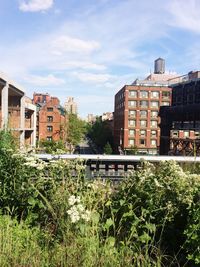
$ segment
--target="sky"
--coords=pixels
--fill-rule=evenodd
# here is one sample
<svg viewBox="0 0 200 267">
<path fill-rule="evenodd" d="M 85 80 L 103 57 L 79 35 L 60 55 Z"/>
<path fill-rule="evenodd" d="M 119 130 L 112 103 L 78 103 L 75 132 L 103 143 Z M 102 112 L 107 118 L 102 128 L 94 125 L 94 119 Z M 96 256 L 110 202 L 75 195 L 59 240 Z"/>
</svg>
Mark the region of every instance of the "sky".
<svg viewBox="0 0 200 267">
<path fill-rule="evenodd" d="M 32 98 L 33 92 L 48 93 L 53 96 L 57 96 L 63 105 L 68 96 L 73 96 L 78 105 L 79 115 L 84 118 L 90 113 L 100 115 L 114 110 L 114 95 L 126 84 L 131 84 L 136 78 L 143 79 L 154 70 L 154 60 L 160 57 L 165 58 L 167 71 L 182 75 L 194 70 L 200 70 L 200 0 L 169 0 L 165 1 L 157 0 L 33 0 L 0 0 L 0 24 L 1 28 L 0 43 L 0 71 L 6 74 L 24 88 L 27 96 Z"/>
</svg>

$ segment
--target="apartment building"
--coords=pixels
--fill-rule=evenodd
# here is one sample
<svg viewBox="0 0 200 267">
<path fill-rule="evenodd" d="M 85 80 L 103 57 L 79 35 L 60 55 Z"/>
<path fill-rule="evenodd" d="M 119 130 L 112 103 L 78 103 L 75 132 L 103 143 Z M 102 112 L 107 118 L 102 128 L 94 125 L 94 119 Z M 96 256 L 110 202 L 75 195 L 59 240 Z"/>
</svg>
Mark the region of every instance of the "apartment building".
<svg viewBox="0 0 200 267">
<path fill-rule="evenodd" d="M 65 103 L 65 109 L 68 114 L 70 113 L 75 114 L 79 113 L 78 112 L 77 103 L 75 102 L 73 97 L 68 97 Z"/>
<path fill-rule="evenodd" d="M 186 75 L 180 76 L 178 82 L 176 81 L 172 86 L 172 105 L 169 107 L 162 107 L 160 110 L 161 123 L 160 126 L 161 130 L 160 147 L 160 154 L 163 155 L 171 154 L 172 155 L 200 155 L 200 71 L 196 71 L 194 72 L 190 72 Z"/>
<path fill-rule="evenodd" d="M 165 73 L 165 59 L 159 58 L 154 61 L 154 73 L 150 74 L 143 80 L 136 79 L 131 85 L 125 85 L 115 96 L 114 126 L 114 140 L 116 152 L 123 153 L 134 148 L 139 154 L 158 154 L 160 143 L 160 130 L 159 126 L 160 122 L 159 113 L 160 106 L 171 106 L 171 83 L 179 80 L 179 76 L 177 79 L 177 74 L 171 73 Z"/>
<path fill-rule="evenodd" d="M 34 147 L 36 142 L 36 106 L 32 104 L 32 101 L 27 97 L 25 95 L 24 89 L 15 82 L 10 80 L 6 75 L 0 73 L 0 129 L 8 129 L 12 131 L 14 135 L 19 140 L 19 144 L 21 148 L 28 147 Z"/>
<path fill-rule="evenodd" d="M 116 148 L 120 151 L 120 150 L 124 151 L 132 149 L 133 147 L 137 148 L 138 153 L 145 154 L 157 154 L 160 143 L 160 131 L 159 126 L 160 120 L 158 116 L 159 109 L 161 105 L 169 106 L 171 101 L 171 88 L 168 88 L 168 85 L 156 85 L 151 83 L 149 84 L 146 80 L 145 84 L 141 82 L 137 81 L 137 83 L 132 85 L 125 85 L 115 96 L 114 126 L 114 139 Z"/>
<path fill-rule="evenodd" d="M 65 133 L 65 129 L 64 128 L 66 123 L 65 112 L 64 108 L 60 105 L 60 100 L 56 97 L 51 97 L 47 92 L 46 94 L 34 93 L 33 97 L 33 101 L 37 106 L 37 139 L 38 141 L 43 140 L 47 140 L 51 141 L 52 140 L 57 141 L 64 138 Z"/>
</svg>

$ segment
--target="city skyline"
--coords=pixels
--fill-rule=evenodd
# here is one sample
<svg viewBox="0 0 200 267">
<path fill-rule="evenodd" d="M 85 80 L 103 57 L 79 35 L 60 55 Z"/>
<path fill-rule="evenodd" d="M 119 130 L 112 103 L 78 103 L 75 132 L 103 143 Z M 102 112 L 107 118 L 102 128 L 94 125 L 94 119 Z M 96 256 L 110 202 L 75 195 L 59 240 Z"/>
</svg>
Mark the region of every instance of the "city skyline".
<svg viewBox="0 0 200 267">
<path fill-rule="evenodd" d="M 8 0 L 0 2 L 1 41 L 0 48 L 0 70 L 6 74 L 26 89 L 26 95 L 32 97 L 34 92 L 48 93 L 59 98 L 63 105 L 67 96 L 73 96 L 77 102 L 79 109 L 79 114 L 84 118 L 89 113 L 100 115 L 104 112 L 114 110 L 114 95 L 126 84 L 130 84 L 137 78 L 143 78 L 154 71 L 154 60 L 159 57 L 166 59 L 166 71 L 175 72 L 179 74 L 185 74 L 190 71 L 199 69 L 200 57 L 198 53 L 200 46 L 200 20 L 199 16 L 200 2 L 196 0 L 172 0 L 164 2 L 156 0 L 147 1 L 143 0 L 139 2 L 133 0 L 117 1 L 111 0 L 86 1 L 58 0 Z"/>
</svg>

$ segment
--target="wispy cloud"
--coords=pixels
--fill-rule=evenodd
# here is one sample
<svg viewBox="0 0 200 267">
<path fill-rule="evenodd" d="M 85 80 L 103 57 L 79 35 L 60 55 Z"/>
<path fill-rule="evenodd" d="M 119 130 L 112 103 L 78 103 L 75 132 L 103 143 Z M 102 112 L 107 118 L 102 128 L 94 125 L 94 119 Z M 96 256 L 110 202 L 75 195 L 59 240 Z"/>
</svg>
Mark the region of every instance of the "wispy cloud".
<svg viewBox="0 0 200 267">
<path fill-rule="evenodd" d="M 21 11 L 28 12 L 33 12 L 44 11 L 49 9 L 53 6 L 54 0 L 33 0 L 25 1 L 27 0 L 22 0 L 21 2 L 20 0 L 19 8 Z"/>
<path fill-rule="evenodd" d="M 83 82 L 96 83 L 104 83 L 109 81 L 112 77 L 111 75 L 107 74 L 98 74 L 83 72 L 72 72 L 72 75 L 78 79 Z"/>
<path fill-rule="evenodd" d="M 94 41 L 87 41 L 76 38 L 74 38 L 70 36 L 62 35 L 64 36 L 60 36 L 55 39 L 52 44 L 53 53 L 56 55 L 61 55 L 66 52 L 85 53 L 89 53 L 95 50 L 100 48 L 100 44 L 98 42 Z"/>
<path fill-rule="evenodd" d="M 3 29 L 0 47 L 0 69 L 32 89 L 38 86 L 48 86 L 50 91 L 55 87 L 55 94 L 62 99 L 68 92 L 77 97 L 85 94 L 81 99 L 84 104 L 80 103 L 80 112 L 85 114 L 90 107 L 97 113 L 100 109 L 106 111 L 107 107 L 113 105 L 114 94 L 125 84 L 129 84 L 138 77 L 143 79 L 153 67 L 153 61 L 159 56 L 166 59 L 166 69 L 186 73 L 189 68 L 199 64 L 199 46 L 200 20 L 198 12 L 200 8 L 200 0 L 169 0 L 164 2 L 159 0 L 142 1 L 132 0 L 101 0 L 95 1 L 87 0 L 83 1 L 65 0 L 18 0 L 20 10 L 27 12 L 42 12 L 52 8 L 52 12 L 48 12 L 46 17 L 39 14 L 32 14 L 32 16 L 22 16 L 21 12 L 17 15 L 20 22 L 9 36 L 12 40 L 4 38 L 8 35 L 6 28 Z M 90 96 L 96 100 L 95 105 L 91 106 L 86 104 Z M 14 14 L 7 10 L 6 16 L 12 21 Z M 105 100 L 108 106 L 96 103 Z M 37 23 L 32 23 L 32 19 L 37 19 Z M 16 31 L 16 38 L 12 37 Z M 42 25 L 41 30 L 38 25 Z M 44 29 L 49 29 L 45 33 Z"/>
<path fill-rule="evenodd" d="M 30 84 L 40 87 L 47 86 L 59 86 L 65 84 L 65 80 L 60 78 L 55 77 L 53 74 L 50 74 L 46 76 L 29 75 L 28 75 L 24 77 L 24 81 L 29 83 Z"/>
<path fill-rule="evenodd" d="M 173 18 L 169 20 L 169 24 L 175 26 L 173 27 L 177 27 L 192 31 L 199 34 L 200 32 L 200 16 L 199 18 L 200 2 L 197 0 L 193 0 L 181 1 L 175 0 L 170 2 L 168 5 L 168 10 L 170 13 L 172 17 Z"/>
</svg>

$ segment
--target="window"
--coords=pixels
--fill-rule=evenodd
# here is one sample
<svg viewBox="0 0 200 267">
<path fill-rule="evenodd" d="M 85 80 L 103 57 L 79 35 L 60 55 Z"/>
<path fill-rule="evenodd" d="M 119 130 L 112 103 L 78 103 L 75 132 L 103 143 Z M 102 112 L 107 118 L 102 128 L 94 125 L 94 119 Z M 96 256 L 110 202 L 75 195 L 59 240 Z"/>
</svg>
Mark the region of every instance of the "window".
<svg viewBox="0 0 200 267">
<path fill-rule="evenodd" d="M 140 102 L 140 107 L 144 108 L 148 108 L 148 101 L 143 101 L 145 100 L 141 101 Z"/>
<path fill-rule="evenodd" d="M 151 107 L 154 108 L 158 108 L 159 106 L 159 102 L 157 101 L 151 101 Z"/>
<path fill-rule="evenodd" d="M 53 116 L 47 116 L 47 121 L 49 122 L 53 122 Z"/>
<path fill-rule="evenodd" d="M 195 137 L 198 138 L 200 137 L 200 132 L 195 131 Z"/>
<path fill-rule="evenodd" d="M 156 137 L 157 135 L 157 131 L 156 130 L 152 130 L 151 133 L 151 137 Z"/>
<path fill-rule="evenodd" d="M 133 129 L 129 129 L 129 135 L 131 136 L 135 136 L 135 130 Z"/>
<path fill-rule="evenodd" d="M 166 99 L 170 98 L 170 92 L 164 91 L 166 92 L 162 92 L 162 97 L 164 98 L 168 98 Z"/>
<path fill-rule="evenodd" d="M 131 117 L 135 117 L 136 115 L 136 111 L 134 110 L 129 110 L 129 116 Z"/>
<path fill-rule="evenodd" d="M 151 117 L 156 118 L 158 117 L 158 111 L 151 111 Z"/>
<path fill-rule="evenodd" d="M 151 145 L 153 146 L 157 146 L 157 144 L 156 140 L 151 140 Z"/>
<path fill-rule="evenodd" d="M 52 132 L 53 130 L 53 126 L 47 126 L 47 130 L 48 132 Z"/>
<path fill-rule="evenodd" d="M 161 104 L 161 106 L 169 106 L 170 104 L 171 103 L 167 101 L 163 101 Z"/>
<path fill-rule="evenodd" d="M 172 137 L 178 137 L 178 131 L 172 131 L 171 133 Z"/>
<path fill-rule="evenodd" d="M 136 125 L 136 121 L 134 120 L 129 120 L 129 126 L 135 127 Z"/>
<path fill-rule="evenodd" d="M 140 117 L 146 118 L 147 116 L 147 111 L 145 110 L 141 110 L 140 113 Z"/>
<path fill-rule="evenodd" d="M 189 137 L 190 133 L 189 135 L 189 131 L 184 131 L 184 137 L 187 137 L 185 138 Z"/>
<path fill-rule="evenodd" d="M 128 106 L 135 107 L 137 106 L 137 101 L 130 100 L 132 101 L 128 101 Z"/>
<path fill-rule="evenodd" d="M 48 141 L 52 141 L 52 136 L 47 136 L 46 140 Z"/>
<path fill-rule="evenodd" d="M 130 146 L 134 146 L 135 142 L 135 140 L 133 139 L 129 139 L 129 144 Z"/>
<path fill-rule="evenodd" d="M 137 91 L 135 90 L 130 90 L 129 92 L 129 96 L 132 97 L 136 98 L 137 96 Z"/>
<path fill-rule="evenodd" d="M 140 91 L 140 98 L 148 98 L 148 91 Z"/>
<path fill-rule="evenodd" d="M 152 120 L 151 119 L 151 124 L 150 124 L 152 128 L 157 128 L 158 123 L 156 122 L 158 121 Z"/>
<path fill-rule="evenodd" d="M 159 97 L 159 92 L 157 91 L 152 91 L 151 94 L 151 98 L 155 98 L 158 99 Z"/>
<path fill-rule="evenodd" d="M 140 145 L 145 146 L 146 142 L 145 139 L 140 139 Z"/>
<path fill-rule="evenodd" d="M 54 111 L 53 110 L 53 107 L 47 107 L 47 111 L 50 112 Z"/>
<path fill-rule="evenodd" d="M 145 120 L 140 120 L 140 126 L 143 127 L 147 127 L 147 121 Z"/>
<path fill-rule="evenodd" d="M 140 130 L 140 136 L 146 137 L 146 130 Z"/>
</svg>

